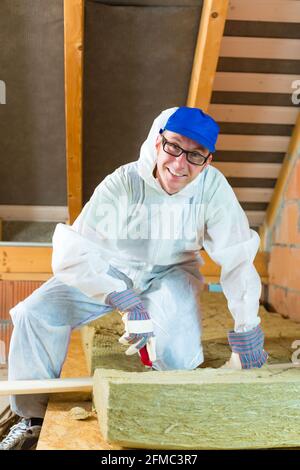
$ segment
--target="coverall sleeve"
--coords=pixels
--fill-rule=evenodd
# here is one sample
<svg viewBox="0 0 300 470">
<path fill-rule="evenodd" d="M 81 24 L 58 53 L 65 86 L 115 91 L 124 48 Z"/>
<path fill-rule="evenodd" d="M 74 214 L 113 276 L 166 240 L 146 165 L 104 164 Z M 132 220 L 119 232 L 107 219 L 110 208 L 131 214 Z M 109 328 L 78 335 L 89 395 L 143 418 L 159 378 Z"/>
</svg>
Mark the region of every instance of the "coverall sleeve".
<svg viewBox="0 0 300 470">
<path fill-rule="evenodd" d="M 260 244 L 259 235 L 253 230 L 249 228 L 248 220 L 233 191 L 224 175 L 207 204 L 206 210 L 203 246 L 209 255 L 221 268 L 221 274 L 220 283 L 228 302 L 228 307 L 234 319 L 234 331 L 240 333 L 249 331 L 260 323 L 260 318 L 258 317 L 259 301 L 261 293 L 261 281 L 253 263 Z"/>
<path fill-rule="evenodd" d="M 91 198 L 71 227 L 60 222 L 56 227 L 53 237 L 52 269 L 55 276 L 63 283 L 76 288 L 89 297 L 94 298 L 101 303 L 105 304 L 105 299 L 108 294 L 114 291 L 119 292 L 128 288 L 125 281 L 111 275 L 109 256 L 111 246 L 110 237 L 115 237 L 116 233 L 109 233 L 113 228 L 107 219 L 103 217 L 103 207 L 111 211 L 109 216 L 113 217 L 118 209 L 116 196 L 125 195 L 125 190 L 119 175 L 115 172 L 104 180 L 96 189 Z"/>
</svg>

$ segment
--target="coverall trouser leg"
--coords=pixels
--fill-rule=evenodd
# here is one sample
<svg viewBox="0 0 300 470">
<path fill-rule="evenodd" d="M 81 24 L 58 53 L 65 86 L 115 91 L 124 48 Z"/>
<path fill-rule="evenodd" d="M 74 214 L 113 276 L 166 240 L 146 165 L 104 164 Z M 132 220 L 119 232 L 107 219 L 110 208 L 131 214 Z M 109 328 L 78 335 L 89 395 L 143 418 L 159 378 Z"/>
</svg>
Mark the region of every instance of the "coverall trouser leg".
<svg viewBox="0 0 300 470">
<path fill-rule="evenodd" d="M 53 276 L 23 301 L 10 310 L 14 326 L 9 355 L 9 380 L 15 380 L 59 378 L 67 353 L 71 331 L 112 311 L 111 307 L 102 304 L 86 296 L 76 288 L 65 285 Z M 153 364 L 153 368 L 159 370 L 184 369 L 193 369 L 203 361 L 201 342 L 201 335 L 199 295 L 201 284 L 195 275 L 181 269 L 171 269 L 165 275 L 151 280 L 148 284 L 148 288 L 144 291 L 140 295 L 153 321 L 156 344 L 157 359 Z M 18 395 L 10 397 L 11 408 L 17 415 L 28 418 L 44 416 L 49 395 L 42 394 L 36 395 Z"/>
</svg>

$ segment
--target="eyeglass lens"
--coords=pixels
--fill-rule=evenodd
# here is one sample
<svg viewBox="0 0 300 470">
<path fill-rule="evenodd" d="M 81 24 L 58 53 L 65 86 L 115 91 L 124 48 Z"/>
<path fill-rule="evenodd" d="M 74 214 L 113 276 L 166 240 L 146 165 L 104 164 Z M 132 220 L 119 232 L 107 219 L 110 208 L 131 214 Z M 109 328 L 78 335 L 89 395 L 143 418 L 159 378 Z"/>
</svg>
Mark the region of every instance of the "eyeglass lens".
<svg viewBox="0 0 300 470">
<path fill-rule="evenodd" d="M 198 165 L 203 165 L 207 159 L 207 157 L 202 156 L 200 153 L 196 152 L 189 152 L 184 150 L 179 146 L 173 143 L 166 140 L 164 136 L 162 136 L 163 138 L 163 148 L 165 152 L 173 156 L 178 157 L 183 153 L 187 154 L 186 155 L 187 160 L 191 163 Z"/>
</svg>

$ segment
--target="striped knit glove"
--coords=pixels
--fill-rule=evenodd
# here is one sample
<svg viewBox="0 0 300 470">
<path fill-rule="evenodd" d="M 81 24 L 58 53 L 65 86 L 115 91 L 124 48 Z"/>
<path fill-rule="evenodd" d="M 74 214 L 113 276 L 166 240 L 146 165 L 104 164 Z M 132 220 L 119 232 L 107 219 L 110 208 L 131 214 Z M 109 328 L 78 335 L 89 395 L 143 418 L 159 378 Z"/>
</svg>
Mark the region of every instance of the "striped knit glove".
<svg viewBox="0 0 300 470">
<path fill-rule="evenodd" d="M 130 355 L 137 353 L 146 345 L 150 361 L 154 361 L 156 359 L 155 346 L 155 340 L 152 321 L 148 313 L 140 299 L 132 289 L 128 289 L 122 292 L 114 292 L 108 295 L 105 302 L 124 313 L 122 317 L 125 327 L 125 333 L 119 340 L 120 343 L 131 346 L 125 351 L 125 354 Z"/>
<path fill-rule="evenodd" d="M 233 352 L 234 353 L 238 354 L 240 360 L 241 366 L 244 369 L 259 368 L 263 366 L 269 356 L 263 348 L 264 342 L 264 334 L 259 324 L 258 326 L 248 332 L 238 333 L 231 331 L 228 334 L 228 340 L 230 345 Z"/>
</svg>

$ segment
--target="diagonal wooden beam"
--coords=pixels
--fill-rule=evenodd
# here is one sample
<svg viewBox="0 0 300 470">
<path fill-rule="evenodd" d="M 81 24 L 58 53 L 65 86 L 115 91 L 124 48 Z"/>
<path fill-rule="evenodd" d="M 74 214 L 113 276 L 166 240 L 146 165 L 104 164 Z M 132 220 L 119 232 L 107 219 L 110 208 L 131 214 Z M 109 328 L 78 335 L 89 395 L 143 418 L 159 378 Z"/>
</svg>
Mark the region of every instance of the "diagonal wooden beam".
<svg viewBox="0 0 300 470">
<path fill-rule="evenodd" d="M 214 80 L 225 23 L 228 5 L 228 0 L 204 0 L 201 15 L 199 30 L 195 52 L 187 102 L 187 106 L 200 108 L 207 111 L 210 102 Z"/>
</svg>

